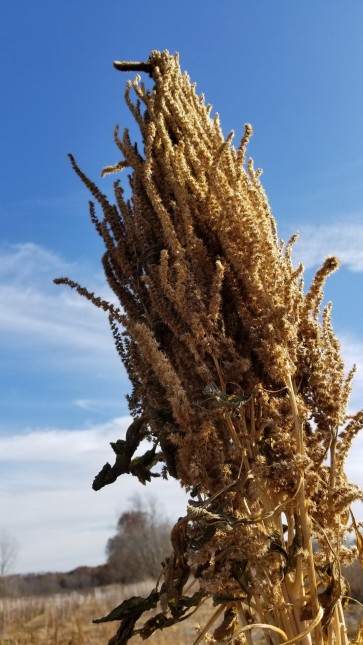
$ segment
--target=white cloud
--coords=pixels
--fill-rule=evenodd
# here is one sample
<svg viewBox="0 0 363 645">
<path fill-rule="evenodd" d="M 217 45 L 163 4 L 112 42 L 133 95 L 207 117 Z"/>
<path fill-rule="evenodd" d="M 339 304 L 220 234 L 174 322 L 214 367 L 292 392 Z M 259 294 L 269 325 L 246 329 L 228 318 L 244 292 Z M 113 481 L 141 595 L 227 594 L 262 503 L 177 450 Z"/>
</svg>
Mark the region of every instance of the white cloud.
<svg viewBox="0 0 363 645">
<path fill-rule="evenodd" d="M 14 283 L 23 283 L 27 280 L 32 280 L 35 276 L 46 275 L 50 272 L 72 269 L 74 265 L 67 263 L 57 254 L 31 242 L 19 244 L 9 245 L 3 245 L 0 249 L 0 282 L 6 280 Z"/>
<path fill-rule="evenodd" d="M 35 244 L 28 243 L 9 246 L 1 246 L 0 251 L 0 327 L 2 342 L 14 349 L 14 355 L 19 348 L 39 349 L 38 358 L 42 359 L 46 354 L 49 362 L 59 360 L 54 351 L 62 350 L 62 365 L 68 363 L 76 365 L 78 370 L 87 367 L 91 361 L 100 365 L 113 364 L 121 367 L 115 352 L 112 336 L 108 324 L 107 315 L 67 287 L 53 284 L 53 278 L 64 274 L 75 278 L 106 299 L 113 301 L 114 297 L 101 274 L 80 263 L 67 263 L 57 254 Z"/>
<path fill-rule="evenodd" d="M 355 363 L 357 370 L 353 381 L 352 398 L 357 402 L 358 406 L 363 407 L 363 342 L 352 336 L 345 334 L 340 334 L 339 339 L 345 364 L 348 371 Z"/>
<path fill-rule="evenodd" d="M 362 218 L 357 219 L 352 219 L 346 221 L 332 222 L 327 224 L 315 225 L 303 225 L 300 229 L 300 237 L 294 248 L 294 255 L 295 261 L 301 261 L 306 269 L 322 264 L 323 260 L 328 256 L 333 255 L 337 256 L 343 265 L 353 271 L 363 271 L 363 227 Z"/>
<path fill-rule="evenodd" d="M 100 405 L 100 403 L 96 401 L 89 399 L 78 399 L 74 401 L 74 404 L 78 407 L 84 410 L 91 411 L 95 411 L 99 409 Z"/>
<path fill-rule="evenodd" d="M 85 453 L 99 453 L 101 440 L 106 444 L 122 435 L 127 427 L 130 417 L 121 417 L 113 420 L 108 423 L 99 425 L 85 430 L 65 430 L 54 428 L 48 428 L 30 431 L 20 435 L 0 437 L 0 459 L 14 462 L 43 461 L 69 462 L 79 459 L 79 456 Z"/>
<path fill-rule="evenodd" d="M 24 434 L 0 438 L 1 467 L 4 475 L 0 483 L 2 502 L 2 525 L 6 517 L 6 526 L 16 537 L 21 546 L 17 564 L 17 571 L 67 570 L 82 564 L 95 565 L 105 561 L 104 550 L 108 538 L 112 536 L 119 514 L 128 507 L 130 497 L 136 494 L 157 499 L 164 509 L 166 514 L 172 521 L 185 512 L 186 498 L 178 483 L 171 478 L 167 482 L 158 477 L 144 488 L 133 476 L 125 475 L 113 484 L 97 492 L 92 490 L 91 485 L 94 477 L 106 462 L 113 462 L 114 455 L 109 443 L 123 437 L 130 422 L 130 417 L 121 417 L 85 430 L 65 430 L 50 428 L 29 431 Z"/>
<path fill-rule="evenodd" d="M 78 408 L 87 412 L 99 412 L 103 413 L 110 409 L 110 406 L 114 406 L 115 402 L 114 398 L 107 397 L 107 393 L 101 398 L 93 398 L 77 399 L 73 401 L 74 406 Z M 99 392 L 96 393 L 99 394 Z"/>
<path fill-rule="evenodd" d="M 59 293 L 59 295 L 50 295 L 41 292 L 38 288 L 30 287 L 26 288 L 0 285 L 0 327 L 3 333 L 17 338 L 21 345 L 39 343 L 45 348 L 45 344 L 69 346 L 83 348 L 106 349 L 113 345 L 106 340 L 107 320 L 100 310 L 95 311 L 91 304 L 71 293 Z"/>
</svg>

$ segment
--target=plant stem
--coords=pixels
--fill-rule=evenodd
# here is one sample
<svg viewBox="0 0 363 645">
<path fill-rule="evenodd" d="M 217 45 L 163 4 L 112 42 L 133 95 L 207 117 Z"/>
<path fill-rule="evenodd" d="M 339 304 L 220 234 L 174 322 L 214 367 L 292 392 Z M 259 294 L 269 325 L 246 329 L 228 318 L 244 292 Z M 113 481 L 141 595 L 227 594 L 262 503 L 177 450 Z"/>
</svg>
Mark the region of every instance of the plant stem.
<svg viewBox="0 0 363 645">
<path fill-rule="evenodd" d="M 139 71 L 148 73 L 151 77 L 152 73 L 152 66 L 150 63 L 130 61 L 114 61 L 113 65 L 116 70 L 121 71 Z"/>
<path fill-rule="evenodd" d="M 304 473 L 300 473 L 302 479 L 297 498 L 303 538 L 304 548 L 308 551 L 307 568 L 307 573 L 310 593 L 312 612 L 314 617 L 318 614 L 320 607 L 317 592 L 317 585 L 315 571 L 309 518 L 306 504 L 305 491 Z M 305 451 L 303 433 L 303 423 L 298 410 L 294 385 L 290 373 L 286 378 L 286 386 L 289 394 L 291 407 L 294 420 L 295 437 L 297 446 L 297 450 L 300 455 L 304 457 Z M 315 627 L 316 641 L 316 645 L 320 645 L 324 642 L 322 630 L 320 623 Z"/>
</svg>

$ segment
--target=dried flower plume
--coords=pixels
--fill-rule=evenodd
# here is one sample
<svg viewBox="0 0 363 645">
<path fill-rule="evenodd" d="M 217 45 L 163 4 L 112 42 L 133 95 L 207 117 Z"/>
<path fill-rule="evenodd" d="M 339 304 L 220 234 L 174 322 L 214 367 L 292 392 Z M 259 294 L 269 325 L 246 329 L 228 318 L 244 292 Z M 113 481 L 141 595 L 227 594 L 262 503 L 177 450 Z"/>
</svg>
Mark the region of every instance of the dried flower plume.
<svg viewBox="0 0 363 645">
<path fill-rule="evenodd" d="M 284 245 L 277 236 L 276 223 L 252 161 L 246 161 L 246 148 L 253 129 L 247 124 L 239 146 L 232 146 L 233 132 L 225 139 L 218 119 L 179 66 L 178 57 L 154 50 L 146 63 L 115 63 L 116 69 L 146 72 L 154 82 L 150 90 L 138 76 L 127 84 L 124 98 L 140 129 L 143 148 L 131 142 L 128 131 L 114 130 L 121 160 L 103 170 L 103 175 L 129 168 L 131 196 L 128 200 L 118 179 L 114 185 L 114 204 L 85 176 L 71 156 L 72 165 L 104 213 L 99 219 L 93 202 L 90 208 L 91 219 L 106 246 L 102 264 L 109 284 L 121 304 L 118 309 L 66 278 L 58 278 L 107 311 L 117 350 L 126 367 L 132 386 L 128 407 L 135 418 L 124 440 L 112 444 L 116 457 L 115 465 L 106 464 L 95 479 L 94 488 L 100 489 L 128 471 L 143 483 L 160 474 L 177 478 L 192 496 L 184 517 L 175 524 L 171 537 L 173 552 L 162 565 L 162 583 L 148 599 L 132 598 L 103 619 L 122 621 L 112 644 L 122 645 L 136 632 L 144 638 L 190 615 L 207 596 L 218 606 L 209 626 L 223 613 L 224 617 L 211 636 L 203 629 L 195 642 L 252 643 L 250 628 L 259 623 L 266 634 L 266 643 L 347 643 L 341 603 L 348 588 L 340 567 L 356 558 L 355 550 L 342 545 L 348 528 L 353 528 L 360 537 L 359 527 L 350 525 L 350 504 L 363 496 L 359 489 L 347 481 L 343 466 L 352 441 L 363 425 L 363 412 L 348 417 L 347 406 L 354 369 L 346 376 L 339 345 L 332 328 L 330 305 L 321 311 L 325 278 L 339 267 L 336 257 L 327 258 L 305 294 L 301 266 L 294 267 L 290 254 L 297 235 Z M 134 457 L 135 450 L 146 436 L 153 444 L 143 457 Z M 158 613 L 141 626 L 135 624 L 144 611 L 159 606 Z M 185 585 L 191 577 L 196 581 L 193 595 L 185 595 Z"/>
</svg>

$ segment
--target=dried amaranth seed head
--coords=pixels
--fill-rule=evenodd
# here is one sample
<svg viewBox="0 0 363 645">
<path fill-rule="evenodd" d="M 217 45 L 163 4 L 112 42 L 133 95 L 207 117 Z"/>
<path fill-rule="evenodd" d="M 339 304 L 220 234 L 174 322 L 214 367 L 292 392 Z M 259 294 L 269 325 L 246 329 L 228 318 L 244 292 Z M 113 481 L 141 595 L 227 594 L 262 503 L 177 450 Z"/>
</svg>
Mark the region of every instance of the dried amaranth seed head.
<svg viewBox="0 0 363 645">
<path fill-rule="evenodd" d="M 103 170 L 104 175 L 129 168 L 131 195 L 128 199 L 118 179 L 114 184 L 115 203 L 111 203 L 70 158 L 73 166 L 104 212 L 100 219 L 92 202 L 91 218 L 106 246 L 103 265 L 108 282 L 121 304 L 119 309 L 65 278 L 56 280 L 70 285 L 108 312 L 116 346 L 133 386 L 128 405 L 135 419 L 124 440 L 112 445 L 117 458 L 113 466 L 106 464 L 94 481 L 95 490 L 115 481 L 120 474 L 131 471 L 143 483 L 158 475 L 176 477 L 192 496 L 185 515 L 174 526 L 171 537 L 173 550 L 163 563 L 163 581 L 151 597 L 122 603 L 117 617 L 122 622 L 114 643 L 126 643 L 133 632 L 146 636 L 180 620 L 210 595 L 217 606 L 215 618 L 224 610 L 223 624 L 213 632 L 212 642 L 224 642 L 252 622 L 268 624 L 273 642 L 283 635 L 300 643 L 346 642 L 339 634 L 344 623 L 340 598 L 348 593 L 340 566 L 355 559 L 355 550 L 343 546 L 352 502 L 362 496 L 360 489 L 347 481 L 343 466 L 353 438 L 363 425 L 363 412 L 348 417 L 347 406 L 354 369 L 346 376 L 339 344 L 332 329 L 330 304 L 321 311 L 324 281 L 338 266 L 337 258 L 327 258 L 305 294 L 301 266 L 295 267 L 290 256 L 296 235 L 285 244 L 278 238 L 276 223 L 252 160 L 246 161 L 246 147 L 253 129 L 247 124 L 239 146 L 232 146 L 233 132 L 225 138 L 218 119 L 179 66 L 178 57 L 154 51 L 146 63 L 116 63 L 118 69 L 148 72 L 154 84 L 150 88 L 138 77 L 127 83 L 125 99 L 141 131 L 142 147 L 130 141 L 128 130 L 115 130 L 115 140 L 123 159 Z M 161 612 L 135 631 L 136 619 L 160 602 Z M 144 437 L 153 444 L 142 458 L 133 455 Z M 196 579 L 196 591 L 187 597 L 184 590 L 191 575 Z"/>
</svg>

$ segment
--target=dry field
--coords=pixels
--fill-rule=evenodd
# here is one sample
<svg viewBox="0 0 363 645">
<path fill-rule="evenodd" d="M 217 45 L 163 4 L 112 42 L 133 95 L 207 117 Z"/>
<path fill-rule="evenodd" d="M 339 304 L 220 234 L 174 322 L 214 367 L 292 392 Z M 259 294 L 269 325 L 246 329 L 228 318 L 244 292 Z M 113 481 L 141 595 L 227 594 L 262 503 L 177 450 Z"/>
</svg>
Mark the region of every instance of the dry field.
<svg viewBox="0 0 363 645">
<path fill-rule="evenodd" d="M 95 625 L 91 620 L 106 615 L 116 606 L 132 595 L 147 595 L 152 588 L 151 584 L 144 583 L 138 585 L 118 586 L 114 585 L 85 592 L 73 592 L 44 597 L 0 598 L 0 645 L 107 645 L 108 640 L 117 630 L 118 622 Z M 197 618 L 193 617 L 179 626 L 172 627 L 164 632 L 156 632 L 147 642 L 163 645 L 170 643 L 174 645 L 190 645 L 196 637 L 196 620 L 207 621 L 210 614 L 210 606 L 199 611 Z M 143 643 L 140 637 L 134 637 L 132 642 L 136 645 Z"/>
<path fill-rule="evenodd" d="M 145 595 L 151 590 L 151 584 L 144 583 L 139 585 L 119 586 L 115 585 L 83 592 L 73 592 L 44 597 L 0 598 L 0 645 L 107 645 L 108 640 L 116 632 L 118 622 L 95 625 L 91 620 L 105 615 L 113 608 L 132 595 Z M 179 625 L 169 628 L 163 632 L 155 632 L 147 643 L 162 645 L 192 645 L 197 635 L 197 624 L 205 625 L 211 614 L 211 605 L 206 603 L 197 614 Z M 359 626 L 359 621 L 363 619 L 363 607 L 351 603 L 347 610 L 347 621 L 350 639 L 353 639 Z M 256 631 L 253 635 L 255 643 L 261 643 L 261 633 Z M 140 645 L 143 641 L 137 636 L 132 639 L 133 645 Z"/>
</svg>

